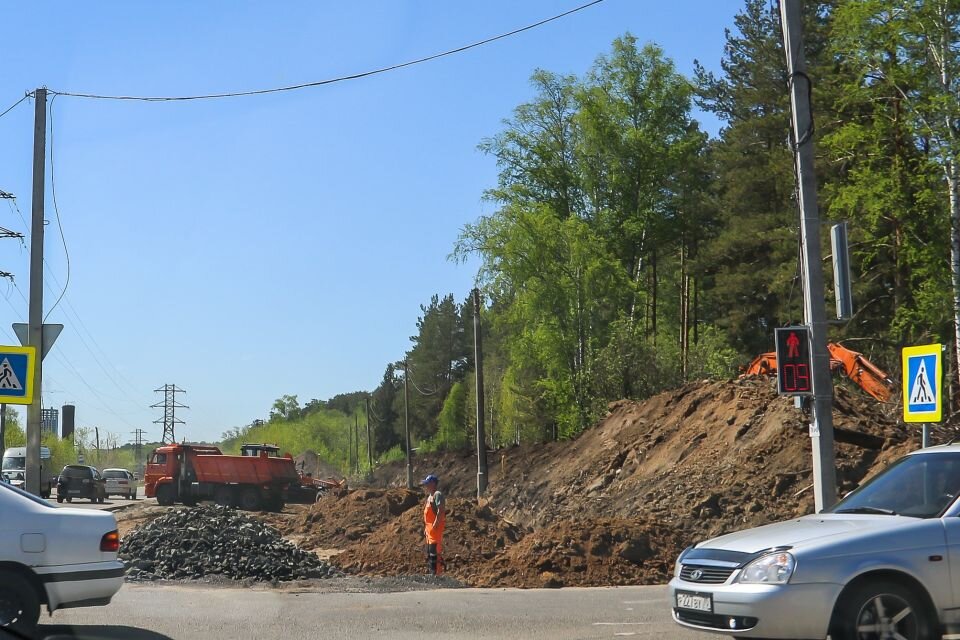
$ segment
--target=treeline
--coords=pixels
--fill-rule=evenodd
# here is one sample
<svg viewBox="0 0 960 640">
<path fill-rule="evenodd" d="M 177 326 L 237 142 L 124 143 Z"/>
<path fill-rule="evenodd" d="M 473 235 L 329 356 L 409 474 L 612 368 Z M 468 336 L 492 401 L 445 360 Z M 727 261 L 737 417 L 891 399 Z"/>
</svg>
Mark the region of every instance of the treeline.
<svg viewBox="0 0 960 640">
<path fill-rule="evenodd" d="M 538 69 L 532 76 L 532 99 L 518 106 L 498 134 L 480 143 L 500 166 L 499 181 L 485 194 L 497 210 L 465 227 L 452 250 L 453 260 L 480 257 L 487 432 L 492 445 L 570 437 L 592 423 L 613 399 L 644 397 L 694 378 L 732 375 L 755 354 L 772 349 L 773 328 L 803 321 L 798 220 L 785 62 L 777 6 L 764 0 L 747 0 L 728 35 L 719 75 L 697 66 L 694 78 L 683 77 L 660 48 L 623 35 L 581 78 Z M 846 340 L 892 374 L 898 373 L 900 346 L 938 341 L 950 345 L 948 380 L 956 387 L 957 319 L 960 299 L 960 4 L 938 1 L 840 0 L 804 3 L 808 76 L 792 80 L 812 83 L 820 208 L 826 223 L 850 222 L 855 318 L 831 329 L 831 339 Z M 384 452 L 403 443 L 403 361 L 407 363 L 410 424 L 415 447 L 460 447 L 472 442 L 475 420 L 472 306 L 462 293 L 433 298 L 423 308 L 411 346 L 403 358 L 387 366 L 381 383 L 370 395 L 376 452 Z M 724 127 L 712 140 L 694 119 L 695 106 L 718 117 Z M 362 408 L 362 394 L 338 410 L 343 417 Z"/>
</svg>

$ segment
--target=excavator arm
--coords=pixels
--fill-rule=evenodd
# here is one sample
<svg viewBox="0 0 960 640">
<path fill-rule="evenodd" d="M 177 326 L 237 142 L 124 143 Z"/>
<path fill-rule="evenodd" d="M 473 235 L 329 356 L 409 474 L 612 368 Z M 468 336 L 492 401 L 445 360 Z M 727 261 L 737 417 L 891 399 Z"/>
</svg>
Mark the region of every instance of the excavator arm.
<svg viewBox="0 0 960 640">
<path fill-rule="evenodd" d="M 895 387 L 893 380 L 882 370 L 871 362 L 860 353 L 849 349 L 838 343 L 828 343 L 828 350 L 831 356 L 830 365 L 831 371 L 840 371 L 872 397 L 882 402 L 888 402 Z M 759 355 L 754 358 L 744 371 L 743 376 L 760 375 L 775 375 L 777 371 L 777 361 L 776 352 L 768 352 Z"/>
</svg>

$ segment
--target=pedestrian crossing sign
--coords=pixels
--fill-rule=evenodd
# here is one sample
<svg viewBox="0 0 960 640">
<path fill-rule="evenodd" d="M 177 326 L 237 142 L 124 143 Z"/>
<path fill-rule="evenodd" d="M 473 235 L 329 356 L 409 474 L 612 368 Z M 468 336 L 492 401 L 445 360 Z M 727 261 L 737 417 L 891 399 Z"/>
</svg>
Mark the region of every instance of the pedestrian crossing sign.
<svg viewBox="0 0 960 640">
<path fill-rule="evenodd" d="M 904 422 L 939 422 L 942 417 L 942 348 L 940 344 L 918 346 L 904 348 L 902 352 Z"/>
</svg>

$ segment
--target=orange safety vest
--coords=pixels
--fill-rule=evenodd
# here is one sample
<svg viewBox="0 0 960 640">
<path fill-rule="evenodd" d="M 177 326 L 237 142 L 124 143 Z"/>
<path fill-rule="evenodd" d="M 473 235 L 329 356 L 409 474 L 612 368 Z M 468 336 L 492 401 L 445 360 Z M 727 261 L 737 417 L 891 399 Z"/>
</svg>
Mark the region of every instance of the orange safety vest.
<svg viewBox="0 0 960 640">
<path fill-rule="evenodd" d="M 423 514 L 425 527 L 424 528 L 427 544 L 441 544 L 445 525 L 445 509 L 442 503 L 439 512 L 439 516 L 434 510 L 433 506 L 434 504 L 435 494 L 431 494 L 425 502 Z M 436 524 L 433 523 L 436 519 Z"/>
</svg>

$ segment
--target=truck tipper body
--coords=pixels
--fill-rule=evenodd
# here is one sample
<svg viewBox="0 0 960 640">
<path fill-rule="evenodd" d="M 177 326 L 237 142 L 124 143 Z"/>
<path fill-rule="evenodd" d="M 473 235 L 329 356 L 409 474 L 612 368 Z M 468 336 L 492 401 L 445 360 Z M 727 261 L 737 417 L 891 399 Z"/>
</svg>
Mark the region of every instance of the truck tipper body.
<svg viewBox="0 0 960 640">
<path fill-rule="evenodd" d="M 247 510 L 281 510 L 286 502 L 290 486 L 300 484 L 292 457 L 248 456 L 224 455 L 218 447 L 205 445 L 173 444 L 159 447 L 150 454 L 145 473 L 145 492 L 147 497 L 156 497 L 159 504 L 168 505 L 178 502 L 191 506 L 202 500 L 212 500 L 221 505 L 234 506 Z"/>
</svg>

